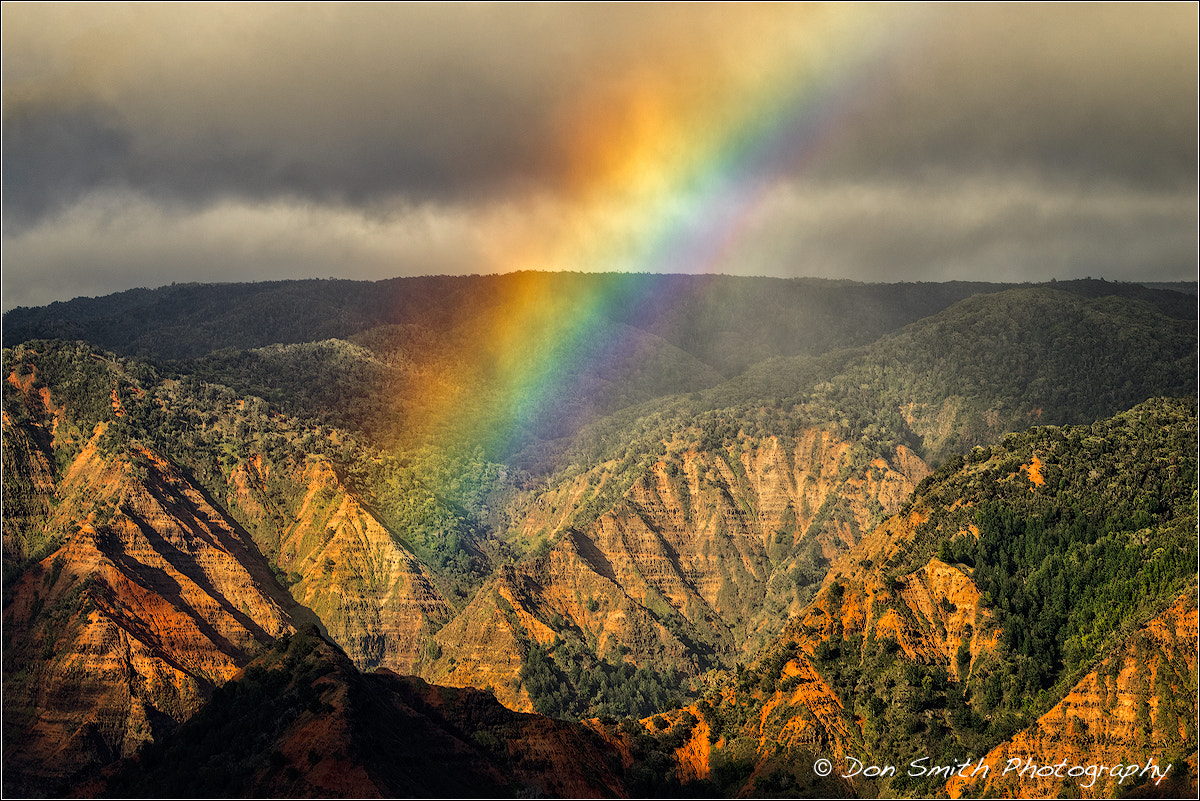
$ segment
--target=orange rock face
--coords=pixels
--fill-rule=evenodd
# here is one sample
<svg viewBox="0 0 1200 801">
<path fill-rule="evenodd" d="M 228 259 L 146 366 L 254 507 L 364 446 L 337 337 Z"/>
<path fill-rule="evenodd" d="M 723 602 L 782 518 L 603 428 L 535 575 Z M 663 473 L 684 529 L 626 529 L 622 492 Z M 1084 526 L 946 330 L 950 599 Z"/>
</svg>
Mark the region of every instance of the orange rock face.
<svg viewBox="0 0 1200 801">
<path fill-rule="evenodd" d="M 810 430 L 793 440 L 748 441 L 732 454 L 682 451 L 672 460 L 661 460 L 634 482 L 612 507 L 581 527 L 572 527 L 569 514 L 604 492 L 613 475 L 603 466 L 538 500 L 517 527 L 530 541 L 550 533 L 555 542 L 547 556 L 501 571 L 452 622 L 437 634 L 441 657 L 418 668 L 425 679 L 454 686 L 491 686 L 503 702 L 530 709 L 519 675 L 526 642 L 547 643 L 565 629 L 581 631 L 599 654 L 623 653 L 626 660 L 639 665 L 661 660 L 695 674 L 705 667 L 692 649 L 699 643 L 716 663 L 764 644 L 803 603 L 790 574 L 813 567 L 812 557 L 834 556 L 857 543 L 881 515 L 894 513 L 929 468 L 903 447 L 892 465 L 878 459 L 860 472 L 845 470 L 851 446 L 820 430 Z"/>
<path fill-rule="evenodd" d="M 960 680 L 958 654 L 964 646 L 969 654 L 968 671 L 982 652 L 994 651 L 999 645 L 999 630 L 993 625 L 991 613 L 980 606 L 980 593 L 965 566 L 947 564 L 934 557 L 923 567 L 898 579 L 893 589 L 889 589 L 879 568 L 925 519 L 925 514 L 917 509 L 906 517 L 895 517 L 877 528 L 859 547 L 836 562 L 824 587 L 791 631 L 813 633 L 800 639 L 810 653 L 817 643 L 839 628 L 848 636 L 854 634 L 894 639 L 908 658 L 922 664 L 944 665 L 951 677 Z M 835 602 L 830 594 L 835 585 L 839 587 L 840 598 Z"/>
<path fill-rule="evenodd" d="M 431 621 L 444 622 L 454 611 L 438 590 L 431 575 L 362 504 L 343 487 L 326 461 L 309 462 L 298 480 L 307 490 L 292 521 L 280 532 L 278 563 L 283 571 L 300 577 L 290 590 L 297 601 L 315 612 L 329 633 L 363 671 L 382 666 L 404 673 L 412 673 L 419 658 L 423 637 L 430 632 Z"/>
<path fill-rule="evenodd" d="M 23 732 L 5 755 L 5 767 L 15 786 L 34 792 L 50 792 L 57 780 L 82 766 L 132 753 L 140 743 L 191 715 L 216 685 L 228 679 L 271 639 L 293 629 L 291 599 L 279 588 L 252 542 L 169 463 L 148 450 L 138 454 L 147 466 L 142 476 L 123 460 L 100 456 L 94 438 L 69 467 L 58 489 L 59 504 L 50 525 L 76 529 L 62 546 L 21 579 L 3 622 L 20 649 L 6 650 L 5 678 L 6 714 Z"/>
<path fill-rule="evenodd" d="M 1029 465 L 1023 465 L 1021 469 L 1026 471 L 1031 483 L 1036 486 L 1043 486 L 1045 482 L 1041 472 L 1043 466 L 1041 460 L 1034 454 Z"/>
<path fill-rule="evenodd" d="M 683 783 L 695 782 L 709 778 L 711 771 L 711 731 L 707 721 L 701 717 L 697 708 L 693 705 L 686 710 L 699 720 L 692 731 L 692 736 L 679 748 L 675 751 L 679 779 Z"/>
<path fill-rule="evenodd" d="M 452 613 L 424 566 L 342 486 L 326 461 L 310 460 L 293 476 L 274 476 L 280 468 L 258 453 L 237 461 L 227 475 L 228 494 L 222 498 L 240 523 L 161 454 L 129 443 L 116 453 L 101 453 L 107 423 L 100 423 L 56 477 L 52 459 L 72 452 L 58 430 L 62 416 L 45 387 L 34 392 L 34 372 L 13 372 L 8 380 L 30 411 L 20 422 L 4 419 L 5 474 L 17 466 L 24 472 L 34 505 L 6 510 L 4 531 L 7 554 L 30 552 L 46 541 L 57 547 L 9 591 L 4 628 L 20 647 L 5 651 L 5 713 L 14 746 L 6 749 L 6 786 L 44 794 L 77 769 L 128 754 L 192 714 L 207 697 L 275 636 L 319 620 L 364 670 L 383 665 L 411 672 L 426 637 Z M 280 501 L 267 487 L 272 482 L 306 487 L 298 503 Z M 276 570 L 293 577 L 292 594 L 309 608 L 301 607 L 277 580 Z M 125 414 L 121 394 L 112 389 L 115 413 Z"/>
<path fill-rule="evenodd" d="M 956 777 L 946 785 L 951 797 L 971 796 L 1045 797 L 1067 792 L 1089 798 L 1113 797 L 1138 785 L 1149 793 L 1164 779 L 1184 772 L 1184 761 L 1195 753 L 1183 745 L 1195 741 L 1197 608 L 1195 595 L 1189 592 L 1127 639 L 1125 645 L 1082 678 L 1063 699 L 1032 726 L 996 748 L 981 759 L 991 769 L 973 780 Z M 1191 767 L 1191 786 L 1195 787 L 1195 774 Z"/>
<path fill-rule="evenodd" d="M 981 651 L 994 650 L 1000 641 L 998 631 L 985 623 L 990 614 L 980 608 L 980 593 L 963 567 L 949 565 L 934 558 L 922 569 L 901 578 L 900 600 L 915 613 L 910 619 L 924 619 L 929 625 L 919 628 L 898 621 L 893 611 L 887 627 L 882 619 L 877 625 L 877 635 L 893 635 L 909 658 L 922 663 L 945 664 L 950 675 L 956 679 L 967 678 L 958 674 L 957 652 L 964 646 L 969 650 L 972 664 Z"/>
</svg>

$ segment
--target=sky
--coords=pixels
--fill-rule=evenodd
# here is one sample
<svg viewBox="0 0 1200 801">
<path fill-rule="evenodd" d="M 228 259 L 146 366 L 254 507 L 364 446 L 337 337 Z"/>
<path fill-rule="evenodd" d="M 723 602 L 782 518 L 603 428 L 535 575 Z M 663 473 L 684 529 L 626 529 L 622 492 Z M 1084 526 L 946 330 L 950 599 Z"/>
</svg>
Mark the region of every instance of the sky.
<svg viewBox="0 0 1200 801">
<path fill-rule="evenodd" d="M 1195 280 L 1197 275 L 1197 4 L 583 4 L 325 3 L 70 4 L 4 2 L 2 9 L 3 161 L 2 308 L 178 283 L 332 277 L 372 280 L 407 275 L 559 270 L 829 277 L 866 281 L 1037 281 L 1089 276 L 1118 280 Z"/>
</svg>

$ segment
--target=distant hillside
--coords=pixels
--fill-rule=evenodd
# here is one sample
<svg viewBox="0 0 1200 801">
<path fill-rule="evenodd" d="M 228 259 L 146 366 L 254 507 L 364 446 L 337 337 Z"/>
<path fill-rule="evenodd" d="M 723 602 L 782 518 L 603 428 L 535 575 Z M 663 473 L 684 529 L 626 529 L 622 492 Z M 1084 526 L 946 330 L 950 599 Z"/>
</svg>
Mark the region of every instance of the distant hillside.
<svg viewBox="0 0 1200 801">
<path fill-rule="evenodd" d="M 1022 288 L 999 293 L 974 296 L 857 351 L 828 358 L 826 365 L 838 364 L 833 374 L 813 385 L 802 378 L 794 395 L 781 394 L 784 403 L 800 403 L 813 416 L 846 418 L 855 436 L 903 438 L 906 429 L 919 438 L 916 450 L 933 464 L 1004 434 L 1037 423 L 1083 423 L 1107 417 L 1153 396 L 1196 394 L 1197 327 L 1194 320 L 1159 313 L 1140 299 L 1104 294 L 1070 293 L 1048 288 Z M 774 363 L 756 375 L 743 378 L 749 395 L 763 397 L 763 381 L 777 382 L 789 373 L 786 364 Z M 807 366 L 794 360 L 803 376 Z"/>
<path fill-rule="evenodd" d="M 1195 281 L 1181 281 L 1179 282 L 1139 282 L 1144 286 L 1151 289 L 1173 291 L 1195 296 L 1200 292 L 1200 284 Z"/>
<path fill-rule="evenodd" d="M 517 273 L 504 275 L 403 278 L 374 282 L 308 280 L 256 284 L 180 285 L 10 311 L 3 317 L 5 346 L 35 339 L 82 340 L 118 354 L 149 358 L 177 375 L 188 375 L 266 399 L 277 409 L 357 431 L 376 443 L 427 442 L 483 446 L 490 457 L 505 460 L 526 449 L 525 465 L 545 470 L 542 449 L 554 439 L 558 449 L 582 427 L 616 412 L 680 394 L 711 390 L 707 409 L 772 398 L 790 405 L 814 393 L 803 384 L 832 377 L 846 348 L 868 346 L 880 337 L 944 311 L 968 298 L 994 295 L 1012 285 L 951 282 L 936 284 L 862 284 L 829 280 L 567 273 Z M 1091 279 L 1042 285 L 1078 297 L 1142 301 L 1164 318 L 1195 323 L 1195 299 L 1181 293 Z M 1019 374 L 1005 387 L 930 387 L 934 396 L 960 395 L 985 414 L 995 392 L 1020 392 Z M 975 360 L 947 337 L 938 382 Z M 1000 361 L 975 369 L 1006 376 L 1009 341 L 983 343 Z M 1028 332 L 1005 332 L 1014 342 L 1055 336 L 1026 312 Z M 1082 412 L 1094 419 L 1142 399 L 1124 397 Z M 882 343 L 859 359 L 909 362 L 921 353 L 882 354 Z M 852 421 L 864 416 L 863 398 L 856 397 L 838 415 Z M 944 323 L 940 331 L 993 323 L 960 319 Z M 946 441 L 929 452 L 937 459 L 955 444 Z M 721 387 L 723 380 L 745 374 L 748 380 Z M 1024 351 L 1025 371 L 1039 354 Z M 805 361 L 828 353 L 834 361 Z M 1147 394 L 1175 391 L 1161 385 Z M 1087 343 L 1101 351 L 1108 343 Z"/>
<path fill-rule="evenodd" d="M 1014 285 L 957 282 L 935 283 L 867 284 L 817 279 L 738 278 L 726 276 L 548 273 L 518 273 L 501 275 L 396 278 L 381 281 L 305 280 L 234 284 L 175 284 L 157 289 L 137 289 L 98 298 L 81 298 L 34 308 L 19 307 L 3 314 L 3 343 L 6 348 L 31 339 L 84 340 L 115 353 L 159 360 L 196 358 L 225 348 L 246 349 L 350 337 L 379 325 L 417 325 L 435 335 L 476 331 L 479 320 L 491 318 L 517 295 L 544 298 L 544 302 L 586 310 L 597 309 L 612 322 L 633 326 L 668 341 L 729 377 L 770 357 L 821 353 L 834 348 L 863 344 L 976 293 L 997 291 Z M 1195 301 L 1173 292 L 1132 284 L 1083 280 L 1056 282 L 1054 287 L 1086 296 L 1112 295 L 1145 300 L 1167 316 L 1196 319 Z"/>
<path fill-rule="evenodd" d="M 1061 291 L 1063 283 L 978 294 L 866 345 L 813 356 L 772 359 L 704 392 L 635 407 L 583 429 L 563 459 L 590 461 L 621 447 L 622 432 L 634 426 L 652 436 L 656 425 L 669 429 L 683 424 L 700 427 L 719 437 L 783 432 L 805 425 L 834 425 L 838 437 L 884 454 L 903 444 L 934 464 L 1012 431 L 1038 423 L 1083 423 L 1109 416 L 1153 396 L 1191 396 L 1197 392 L 1197 329 L 1195 318 L 1174 316 L 1181 310 L 1175 302 L 1160 305 L 1174 312 L 1166 315 L 1140 297 L 1105 294 L 1102 282 L 1081 285 L 1082 292 Z"/>
</svg>

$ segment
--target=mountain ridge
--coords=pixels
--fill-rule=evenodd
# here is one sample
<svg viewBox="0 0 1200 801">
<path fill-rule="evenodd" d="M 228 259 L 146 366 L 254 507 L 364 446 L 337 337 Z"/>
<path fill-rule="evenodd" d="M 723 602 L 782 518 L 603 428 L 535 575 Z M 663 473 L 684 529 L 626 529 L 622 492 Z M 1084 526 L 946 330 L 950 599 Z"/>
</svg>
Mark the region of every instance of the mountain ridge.
<svg viewBox="0 0 1200 801">
<path fill-rule="evenodd" d="M 739 337 L 737 347 L 773 346 L 775 355 L 790 355 L 786 349 L 806 347 L 779 335 L 795 328 L 791 323 L 772 333 L 760 324 L 768 310 L 785 307 L 822 321 L 825 333 L 809 325 L 804 331 L 820 340 L 859 345 L 971 295 L 1024 285 L 976 282 L 869 284 L 828 279 L 790 279 L 638 274 L 516 273 L 490 276 L 430 276 L 364 281 L 325 279 L 219 284 L 175 284 L 155 289 L 133 289 L 100 297 L 58 301 L 43 307 L 17 307 L 4 313 L 4 347 L 32 339 L 84 339 L 119 354 L 164 359 L 195 358 L 227 346 L 242 349 L 347 337 L 379 325 L 419 323 L 433 331 L 448 330 L 480 317 L 495 300 L 518 291 L 536 291 L 588 304 L 597 295 L 605 296 L 611 319 L 655 333 L 691 352 L 685 343 L 710 337 L 688 319 L 744 319 L 756 333 Z M 1040 284 L 1088 296 L 1116 293 L 1149 301 L 1161 312 L 1183 318 L 1195 316 L 1195 301 L 1175 290 L 1150 288 L 1140 284 L 1081 279 Z M 719 369 L 722 360 L 695 355 Z M 830 340 L 830 330 L 841 330 L 841 340 Z M 848 323 L 863 330 L 848 332 Z"/>
<path fill-rule="evenodd" d="M 910 736 L 939 750 L 956 738 L 979 745 L 1030 727 L 1150 615 L 1131 588 L 1156 605 L 1178 577 L 1177 540 L 1196 526 L 1160 527 L 1194 479 L 1195 409 L 1174 401 L 1143 402 L 1145 393 L 1194 395 L 1195 325 L 1094 282 L 1095 298 L 1038 286 L 973 295 L 864 345 L 767 360 L 722 383 L 669 393 L 701 368 L 663 377 L 643 359 L 686 350 L 626 322 L 603 325 L 636 343 L 618 367 L 563 364 L 564 375 L 607 381 L 621 403 L 601 404 L 548 439 L 523 428 L 517 452 L 488 451 L 467 426 L 458 441 L 382 437 L 351 404 L 336 425 L 321 394 L 292 407 L 306 372 L 268 401 L 215 381 L 239 365 L 240 353 L 223 354 L 205 377 L 79 343 L 33 340 L 4 350 L 5 784 L 44 793 L 65 776 L 35 773 L 41 754 L 68 747 L 56 769 L 81 770 L 172 735 L 232 674 L 291 632 L 314 624 L 361 671 L 413 672 L 436 684 L 488 688 L 506 706 L 588 723 L 621 756 L 624 792 L 766 793 L 911 791 L 903 783 L 819 782 L 809 768 L 821 749 L 883 754 L 878 737 Z M 530 418 L 486 406 L 517 397 L 493 368 L 551 353 L 534 339 L 443 373 L 458 345 L 403 323 L 369 336 L 268 349 L 281 377 L 311 357 L 372 388 L 355 365 L 398 364 L 416 383 L 440 376 L 467 388 L 487 419 L 549 419 L 591 393 L 559 395 Z M 108 621 L 118 628 L 161 664 L 192 664 L 161 643 L 191 642 L 218 666 L 189 674 L 189 696 L 130 688 L 94 659 Z M 1040 531 L 1055 532 L 1081 561 L 1111 552 L 1120 569 L 1077 598 L 1122 612 L 1084 620 L 1047 606 L 1047 619 L 1066 620 L 1060 640 L 1036 623 L 1011 625 L 1075 577 L 1052 560 L 1034 564 Z M 888 668 L 894 704 L 862 707 L 851 657 Z M 1162 542 L 1140 574 L 1118 545 L 1127 532 Z M 994 550 L 998 530 L 1034 544 L 1010 565 Z M 91 692 L 113 713 L 88 724 L 70 699 Z M 1029 708 L 992 678 L 1009 674 L 1033 693 Z M 95 688 L 57 664 L 95 662 Z M 719 353 L 721 337 L 695 329 L 697 347 Z M 1033 504 L 1059 494 L 1072 518 Z M 302 753 L 267 769 L 305 771 Z M 1097 498 L 1110 506 L 1112 525 L 1091 511 Z M 720 327 L 727 318 L 703 314 L 686 319 Z M 70 578 L 111 563 L 90 583 Z M 259 596 L 283 614 L 253 612 Z M 459 330 L 467 342 L 487 326 Z"/>
</svg>

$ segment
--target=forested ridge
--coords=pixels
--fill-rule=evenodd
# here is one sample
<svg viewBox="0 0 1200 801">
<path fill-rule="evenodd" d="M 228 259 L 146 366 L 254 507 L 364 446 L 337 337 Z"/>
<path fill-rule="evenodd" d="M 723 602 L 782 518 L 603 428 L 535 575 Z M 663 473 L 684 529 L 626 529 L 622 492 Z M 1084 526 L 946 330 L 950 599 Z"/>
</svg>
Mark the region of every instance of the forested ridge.
<svg viewBox="0 0 1200 801">
<path fill-rule="evenodd" d="M 610 319 L 657 334 L 729 376 L 768 357 L 819 353 L 836 347 L 869 343 L 886 332 L 935 313 L 966 297 L 1029 285 L 970 282 L 870 284 L 834 280 L 560 273 L 520 273 L 494 276 L 428 276 L 371 282 L 328 279 L 218 284 L 185 283 L 13 309 L 4 314 L 4 347 L 32 339 L 84 339 L 110 351 L 158 360 L 190 359 L 228 348 L 242 349 L 346 338 L 382 325 L 414 325 L 438 335 L 469 328 L 497 299 L 518 290 L 580 306 L 606 297 L 603 307 Z M 1089 279 L 1042 284 L 1085 297 L 1114 295 L 1145 301 L 1169 317 L 1195 318 L 1195 300 L 1177 290 Z"/>
<path fill-rule="evenodd" d="M 950 682 L 944 665 L 923 667 L 897 658 L 896 641 L 880 636 L 834 638 L 817 651 L 818 668 L 842 694 L 846 708 L 864 716 L 877 738 L 874 748 L 895 756 L 933 754 L 949 759 L 957 751 L 982 752 L 1027 726 L 1053 706 L 1100 658 L 1182 594 L 1196 590 L 1196 405 L 1194 399 L 1147 401 L 1130 411 L 1085 427 L 1037 427 L 948 462 L 915 492 L 911 508 L 929 512 L 910 540 L 878 570 L 897 596 L 906 579 L 934 556 L 967 572 L 980 592 L 979 634 L 996 633 L 998 647 L 983 657 L 961 648 L 955 656 L 959 680 Z M 1175 755 L 1195 746 L 1194 731 L 1161 746 Z M 1190 716 L 1186 693 L 1172 713 Z M 835 594 L 841 585 L 835 581 L 827 589 Z"/>
<path fill-rule="evenodd" d="M 750 665 L 739 664 L 718 690 L 703 694 L 696 707 L 710 728 L 716 779 L 726 794 L 753 786 L 756 795 L 817 794 L 811 761 L 842 746 L 861 763 L 948 765 L 988 751 L 1031 725 L 1061 700 L 1089 671 L 1102 670 L 1099 680 L 1115 698 L 1122 649 L 1155 654 L 1140 628 L 1182 597 L 1196 594 L 1196 402 L 1190 399 L 1154 400 L 1092 426 L 1035 428 L 949 461 L 922 483 L 900 516 L 923 520 L 881 564 L 864 559 L 853 574 L 829 576 L 817 601 Z M 1196 669 L 1185 653 L 1167 652 L 1153 682 L 1126 692 L 1140 700 L 1136 727 L 1147 732 L 1137 747 L 1180 772 L 1184 793 L 1196 744 Z M 982 594 L 963 636 L 947 631 L 962 601 L 943 596 L 934 610 L 922 611 L 908 605 L 905 583 L 917 581 L 932 558 L 971 578 Z M 893 778 L 859 780 L 855 794 L 937 795 L 938 785 L 903 771 Z M 836 726 L 821 718 L 821 708 L 793 693 L 809 681 L 794 665 L 807 659 L 837 696 Z M 906 653 L 912 636 L 945 636 L 956 649 L 946 662 Z M 795 718 L 811 721 L 817 737 L 765 749 L 760 743 L 784 736 Z M 863 620 L 864 594 L 878 593 Z M 1075 745 L 1061 741 L 1056 747 L 1065 757 Z M 1039 462 L 1041 475 L 1031 482 L 1029 468 Z M 1154 712 L 1146 703 L 1158 697 Z"/>
<path fill-rule="evenodd" d="M 1057 290 L 1039 288 L 976 296 L 863 347 L 842 349 L 820 356 L 773 359 L 709 390 L 628 409 L 583 429 L 565 460 L 587 463 L 619 451 L 630 430 L 652 436 L 685 424 L 697 428 L 703 445 L 738 435 L 773 435 L 813 424 L 830 426 L 844 439 L 861 443 L 865 453 L 891 453 L 898 444 L 909 447 L 934 464 L 1005 434 L 1034 424 L 1094 420 L 1126 409 L 1150 396 L 1196 393 L 1196 322 L 1157 313 L 1141 303 L 1106 296 L 1090 301 Z"/>
<path fill-rule="evenodd" d="M 7 347 L 29 339 L 81 339 L 121 355 L 145 358 L 169 375 L 192 377 L 265 399 L 281 412 L 312 417 L 389 447 L 410 447 L 414 440 L 486 449 L 487 457 L 544 471 L 562 465 L 562 448 L 596 438 L 576 436 L 589 423 L 609 427 L 600 436 L 619 442 L 628 426 L 659 412 L 684 417 L 717 413 L 735 427 L 751 416 L 776 428 L 799 422 L 836 423 L 846 435 L 884 447 L 911 443 L 934 463 L 1003 432 L 1042 422 L 1093 420 L 1155 395 L 1194 392 L 1195 302 L 1179 292 L 1094 280 L 1015 286 L 994 284 L 855 284 L 850 282 L 687 276 L 520 274 L 513 276 L 435 277 L 377 282 L 311 281 L 237 285 L 180 285 L 7 312 L 3 336 Z M 559 311 L 599 305 L 601 323 L 564 360 L 554 327 L 524 331 L 527 364 L 553 359 L 560 372 L 535 405 L 519 401 L 493 379 L 478 347 L 491 333 L 481 326 L 513 291 L 527 292 Z M 474 389 L 460 400 L 471 430 L 446 426 L 429 411 L 432 399 L 467 385 Z M 950 438 L 913 430 L 948 412 L 956 417 Z M 518 436 L 489 441 L 487 431 L 512 429 Z M 1120 384 L 1104 372 L 1128 370 Z"/>
</svg>

